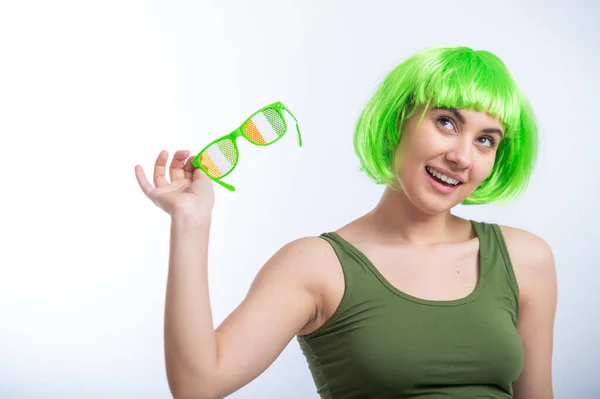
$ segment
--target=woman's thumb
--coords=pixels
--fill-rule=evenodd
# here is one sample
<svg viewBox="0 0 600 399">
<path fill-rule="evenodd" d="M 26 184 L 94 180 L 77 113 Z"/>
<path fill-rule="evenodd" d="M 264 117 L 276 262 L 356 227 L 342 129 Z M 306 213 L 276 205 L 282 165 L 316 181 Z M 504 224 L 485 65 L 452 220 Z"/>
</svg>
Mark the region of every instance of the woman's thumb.
<svg viewBox="0 0 600 399">
<path fill-rule="evenodd" d="M 202 169 L 196 168 L 193 172 L 192 181 L 190 186 L 190 190 L 195 193 L 201 193 L 206 184 L 210 184 L 211 182 L 209 178 Z"/>
</svg>

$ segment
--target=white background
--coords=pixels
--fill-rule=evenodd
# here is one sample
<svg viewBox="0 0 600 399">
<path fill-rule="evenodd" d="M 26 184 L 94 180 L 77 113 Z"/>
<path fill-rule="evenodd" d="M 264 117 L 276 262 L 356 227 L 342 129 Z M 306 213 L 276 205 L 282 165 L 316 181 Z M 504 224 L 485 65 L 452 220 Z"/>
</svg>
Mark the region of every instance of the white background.
<svg viewBox="0 0 600 399">
<path fill-rule="evenodd" d="M 380 80 L 394 65 L 421 48 L 436 45 L 465 45 L 499 54 L 529 96 L 540 120 L 543 147 L 533 181 L 523 201 L 511 206 L 457 207 L 457 215 L 520 227 L 542 236 L 553 248 L 558 270 L 559 300 L 555 332 L 554 377 L 556 398 L 597 398 L 600 389 L 599 256 L 599 183 L 600 120 L 598 116 L 600 7 L 596 1 L 499 2 L 465 1 L 189 1 L 0 1 L 0 139 L 2 179 L 0 195 L 0 398 L 169 398 L 164 369 L 162 330 L 168 247 L 168 217 L 143 196 L 134 178 L 133 166 L 140 162 L 149 174 L 158 151 L 185 148 L 197 153 L 208 141 L 232 131 L 250 112 L 279 99 L 288 105 L 300 120 L 305 145 L 299 149 L 294 132 L 272 147 L 260 148 L 239 140 L 241 156 L 238 168 L 226 181 L 238 188 L 234 194 L 217 186 L 210 250 L 210 286 L 216 325 L 242 300 L 256 272 L 277 249 L 292 239 L 332 230 L 373 208 L 382 190 L 360 173 L 352 147 L 353 122 Z M 316 398 L 314 384 L 295 340 L 269 369 L 232 398 Z"/>
</svg>

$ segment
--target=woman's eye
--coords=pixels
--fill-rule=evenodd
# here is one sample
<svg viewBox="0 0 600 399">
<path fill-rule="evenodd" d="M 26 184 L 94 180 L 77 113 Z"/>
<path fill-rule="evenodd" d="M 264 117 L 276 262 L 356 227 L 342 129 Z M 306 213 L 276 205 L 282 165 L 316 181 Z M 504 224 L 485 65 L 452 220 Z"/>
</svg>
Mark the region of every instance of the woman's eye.
<svg viewBox="0 0 600 399">
<path fill-rule="evenodd" d="M 479 138 L 478 137 L 478 142 L 486 147 L 492 148 L 495 146 L 495 142 L 494 139 L 488 136 L 483 136 Z"/>
<path fill-rule="evenodd" d="M 441 117 L 439 118 L 438 119 L 438 123 L 445 129 L 449 129 L 453 131 L 456 131 L 455 126 L 453 122 L 450 118 L 445 117 Z"/>
</svg>

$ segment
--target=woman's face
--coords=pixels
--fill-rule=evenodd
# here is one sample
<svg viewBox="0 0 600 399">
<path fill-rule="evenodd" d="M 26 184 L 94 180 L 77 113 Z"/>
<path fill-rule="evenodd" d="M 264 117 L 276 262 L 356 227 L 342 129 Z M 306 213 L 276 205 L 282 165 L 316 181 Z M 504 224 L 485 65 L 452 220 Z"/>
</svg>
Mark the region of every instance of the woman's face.
<svg viewBox="0 0 600 399">
<path fill-rule="evenodd" d="M 504 132 L 498 119 L 486 113 L 471 110 L 440 108 L 429 108 L 420 122 L 424 107 L 419 107 L 410 118 L 405 121 L 400 141 L 395 154 L 395 163 L 399 183 L 405 195 L 417 208 L 426 213 L 433 214 L 446 212 L 469 196 L 489 174 L 493 168 L 498 145 Z"/>
</svg>

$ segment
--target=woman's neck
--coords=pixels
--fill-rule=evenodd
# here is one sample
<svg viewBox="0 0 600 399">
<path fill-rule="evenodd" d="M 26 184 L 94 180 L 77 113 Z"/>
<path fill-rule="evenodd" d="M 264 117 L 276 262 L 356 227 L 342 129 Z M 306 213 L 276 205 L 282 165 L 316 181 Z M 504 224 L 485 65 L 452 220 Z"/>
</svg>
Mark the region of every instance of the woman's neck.
<svg viewBox="0 0 600 399">
<path fill-rule="evenodd" d="M 362 218 L 370 231 L 383 237 L 387 241 L 401 243 L 408 243 L 422 245 L 463 241 L 471 237 L 471 226 L 462 219 L 452 215 L 450 211 L 440 214 L 428 214 L 415 207 L 402 191 L 394 191 L 387 187 L 377 206 Z"/>
</svg>

